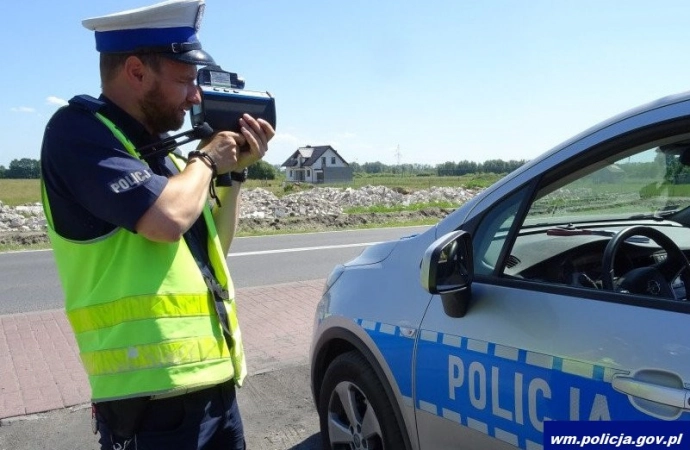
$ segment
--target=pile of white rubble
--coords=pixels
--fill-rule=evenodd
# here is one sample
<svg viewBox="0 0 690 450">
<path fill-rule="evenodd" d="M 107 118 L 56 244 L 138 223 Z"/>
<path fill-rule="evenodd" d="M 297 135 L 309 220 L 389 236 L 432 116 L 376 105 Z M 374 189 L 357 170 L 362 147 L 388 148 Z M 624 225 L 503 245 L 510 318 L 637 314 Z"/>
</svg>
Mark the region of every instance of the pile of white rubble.
<svg viewBox="0 0 690 450">
<path fill-rule="evenodd" d="M 435 202 L 449 202 L 456 205 L 462 204 L 477 194 L 479 190 L 449 187 L 436 187 L 407 194 L 382 186 L 365 186 L 361 188 L 335 188 L 327 187 L 310 189 L 286 195 L 279 198 L 269 191 L 261 188 L 243 190 L 241 196 L 241 205 L 240 214 L 241 218 L 269 219 L 298 216 L 312 217 L 341 215 L 346 208 L 357 207 L 405 205 Z M 10 207 L 0 202 L 0 232 L 17 231 L 45 231 L 46 220 L 40 203 Z"/>
</svg>

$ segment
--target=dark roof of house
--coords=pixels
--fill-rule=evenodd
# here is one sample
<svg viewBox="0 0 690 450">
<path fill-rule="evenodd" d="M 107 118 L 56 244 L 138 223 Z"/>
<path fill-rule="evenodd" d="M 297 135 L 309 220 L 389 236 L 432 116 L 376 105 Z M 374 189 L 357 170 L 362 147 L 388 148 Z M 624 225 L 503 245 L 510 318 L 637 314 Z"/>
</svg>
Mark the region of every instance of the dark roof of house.
<svg viewBox="0 0 690 450">
<path fill-rule="evenodd" d="M 311 167 L 326 151 L 331 150 L 347 165 L 349 165 L 338 153 L 338 152 L 329 145 L 325 145 L 321 146 L 309 146 L 298 148 L 280 167 L 293 167 L 298 165 L 298 159 L 301 155 L 305 160 L 301 167 Z"/>
</svg>

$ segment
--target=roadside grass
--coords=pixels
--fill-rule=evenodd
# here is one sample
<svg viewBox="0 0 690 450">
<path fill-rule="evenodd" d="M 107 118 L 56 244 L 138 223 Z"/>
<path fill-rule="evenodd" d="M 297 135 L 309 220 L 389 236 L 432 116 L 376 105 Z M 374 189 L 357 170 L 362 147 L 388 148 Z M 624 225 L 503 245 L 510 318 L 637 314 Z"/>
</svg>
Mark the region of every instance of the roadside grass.
<svg viewBox="0 0 690 450">
<path fill-rule="evenodd" d="M 378 213 L 382 213 L 380 214 L 408 211 L 414 212 L 430 208 L 450 209 L 454 209 L 461 205 L 446 201 L 441 201 L 437 202 L 428 202 L 405 205 L 376 205 L 364 207 L 352 207 L 344 209 L 344 213 L 351 214 Z"/>
<path fill-rule="evenodd" d="M 9 244 L 0 243 L 0 253 L 4 253 L 25 251 L 48 250 L 52 248 L 51 244 L 48 242 L 44 242 L 42 243 L 28 244 L 24 245 L 11 243 Z"/>
<path fill-rule="evenodd" d="M 239 229 L 235 236 L 239 237 L 271 236 L 287 234 L 302 234 L 323 232 L 338 231 L 342 229 L 336 228 L 322 228 L 311 226 L 298 226 L 287 229 L 264 229 L 247 231 Z M 416 226 L 431 226 L 438 223 L 438 218 L 430 217 L 418 219 L 402 221 L 398 220 L 385 221 L 376 223 L 358 224 L 346 227 L 347 230 L 358 230 L 380 228 L 413 227 Z"/>
</svg>

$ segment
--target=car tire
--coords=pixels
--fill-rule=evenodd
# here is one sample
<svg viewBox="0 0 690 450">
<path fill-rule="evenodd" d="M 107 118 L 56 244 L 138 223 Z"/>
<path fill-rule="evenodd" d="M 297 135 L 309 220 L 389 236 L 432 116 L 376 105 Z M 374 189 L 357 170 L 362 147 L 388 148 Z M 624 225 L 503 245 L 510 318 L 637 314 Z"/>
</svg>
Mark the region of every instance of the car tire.
<svg viewBox="0 0 690 450">
<path fill-rule="evenodd" d="M 400 427 L 397 422 L 395 414 L 381 382 L 365 358 L 360 353 L 353 351 L 337 356 L 325 372 L 320 392 L 318 409 L 323 448 L 334 450 L 397 450 L 406 448 Z"/>
</svg>

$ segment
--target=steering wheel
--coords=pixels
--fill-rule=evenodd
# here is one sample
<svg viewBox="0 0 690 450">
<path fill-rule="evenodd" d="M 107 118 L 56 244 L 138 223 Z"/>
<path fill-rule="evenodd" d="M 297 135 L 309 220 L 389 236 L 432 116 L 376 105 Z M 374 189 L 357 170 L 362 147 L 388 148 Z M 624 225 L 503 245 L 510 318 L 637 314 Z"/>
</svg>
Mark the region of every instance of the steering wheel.
<svg viewBox="0 0 690 450">
<path fill-rule="evenodd" d="M 602 280 L 603 288 L 612 291 L 654 296 L 664 298 L 679 300 L 676 296 L 672 286 L 673 280 L 680 274 L 682 280 L 687 291 L 690 292 L 690 264 L 682 251 L 668 236 L 653 228 L 645 226 L 634 226 L 623 229 L 610 239 L 604 251 L 602 262 Z M 614 270 L 613 265 L 618 251 L 625 240 L 633 236 L 644 236 L 652 240 L 664 249 L 667 254 L 666 260 L 659 264 L 647 267 L 637 268 L 629 271 L 614 282 Z"/>
</svg>

